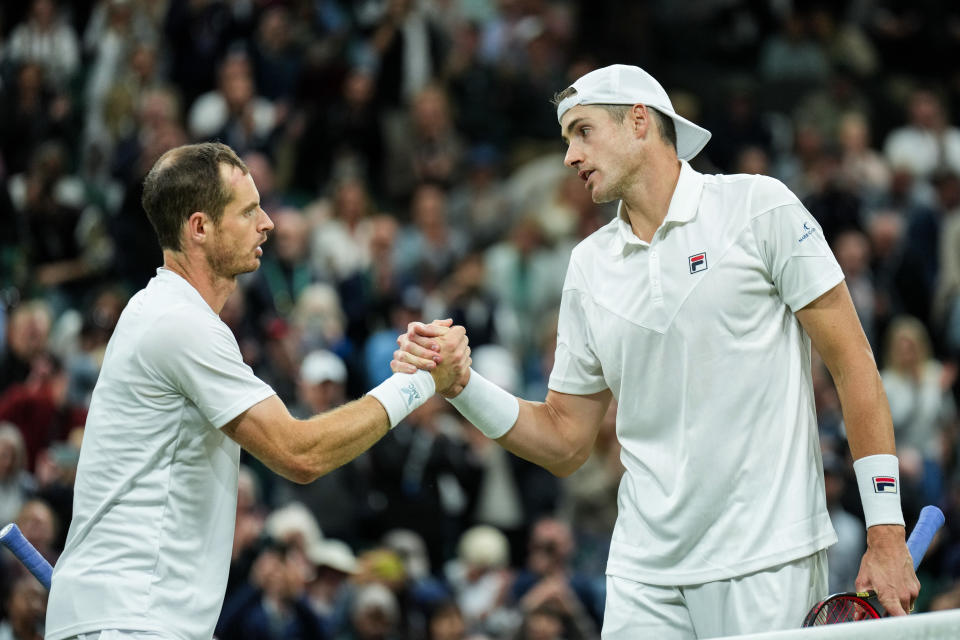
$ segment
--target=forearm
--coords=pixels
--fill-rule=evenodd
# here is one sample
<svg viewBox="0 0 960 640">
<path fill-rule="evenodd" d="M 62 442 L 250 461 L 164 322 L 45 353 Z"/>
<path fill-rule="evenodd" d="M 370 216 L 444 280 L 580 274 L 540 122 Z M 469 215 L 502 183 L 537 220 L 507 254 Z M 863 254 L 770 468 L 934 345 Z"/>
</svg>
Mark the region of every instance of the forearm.
<svg viewBox="0 0 960 640">
<path fill-rule="evenodd" d="M 390 423 L 386 411 L 377 399 L 366 396 L 333 410 L 299 422 L 302 427 L 294 441 L 288 443 L 290 458 L 297 461 L 295 467 L 304 472 L 304 477 L 292 479 L 302 483 L 310 482 L 354 459 L 382 438 L 390 430 Z"/>
<path fill-rule="evenodd" d="M 852 456 L 856 460 L 867 456 L 879 454 L 895 454 L 896 450 L 891 416 L 888 401 L 879 375 L 872 357 L 868 352 L 855 363 L 849 364 L 841 370 L 833 373 L 834 379 L 841 405 L 843 417 Z"/>
<path fill-rule="evenodd" d="M 555 409 L 545 402 L 533 402 L 520 399 L 519 415 L 513 428 L 497 441 L 505 449 L 520 457 L 546 469 L 557 476 L 568 476 L 581 466 L 589 455 L 592 444 L 578 443 L 570 432 L 570 426 L 566 424 Z"/>
<path fill-rule="evenodd" d="M 367 396 L 329 412 L 304 420 L 294 420 L 278 397 L 274 395 L 258 403 L 223 427 L 223 432 L 237 442 L 276 473 L 294 482 L 307 483 L 349 461 L 370 447 L 388 431 L 390 424 L 386 411 L 376 398 Z"/>
</svg>

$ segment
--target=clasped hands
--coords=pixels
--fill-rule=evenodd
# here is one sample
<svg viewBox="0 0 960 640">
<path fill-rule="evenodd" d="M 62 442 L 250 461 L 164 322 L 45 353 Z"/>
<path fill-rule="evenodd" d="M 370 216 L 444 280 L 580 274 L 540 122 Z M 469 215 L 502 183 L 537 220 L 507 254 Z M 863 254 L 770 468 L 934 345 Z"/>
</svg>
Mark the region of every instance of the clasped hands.
<svg viewBox="0 0 960 640">
<path fill-rule="evenodd" d="M 463 326 L 453 326 L 451 319 L 433 321 L 428 324 L 420 322 L 409 323 L 406 333 L 397 337 L 398 348 L 394 353 L 390 364 L 392 372 L 414 373 L 419 369 L 430 372 L 435 381 L 437 393 L 447 398 L 455 397 L 462 391 L 469 379 L 471 363 L 469 341 Z"/>
</svg>

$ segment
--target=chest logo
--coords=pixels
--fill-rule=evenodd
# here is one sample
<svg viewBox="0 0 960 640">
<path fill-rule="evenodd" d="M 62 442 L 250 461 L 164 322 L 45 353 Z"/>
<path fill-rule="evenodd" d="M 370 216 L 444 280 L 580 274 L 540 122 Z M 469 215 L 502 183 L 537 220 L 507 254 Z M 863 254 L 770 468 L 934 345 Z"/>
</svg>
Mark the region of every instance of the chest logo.
<svg viewBox="0 0 960 640">
<path fill-rule="evenodd" d="M 708 268 L 706 254 L 705 252 L 700 252 L 689 257 L 688 260 L 690 273 L 692 274 L 704 271 Z"/>
</svg>

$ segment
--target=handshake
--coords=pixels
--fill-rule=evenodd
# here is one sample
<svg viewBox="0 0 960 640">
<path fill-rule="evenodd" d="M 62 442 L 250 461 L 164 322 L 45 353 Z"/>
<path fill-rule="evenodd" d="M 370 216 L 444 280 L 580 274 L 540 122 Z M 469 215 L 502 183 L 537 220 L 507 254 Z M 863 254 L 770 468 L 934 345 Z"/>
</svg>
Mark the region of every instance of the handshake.
<svg viewBox="0 0 960 640">
<path fill-rule="evenodd" d="M 447 398 L 453 398 L 461 393 L 469 380 L 471 363 L 469 341 L 463 326 L 452 326 L 452 320 L 444 319 L 427 324 L 420 322 L 413 322 L 408 325 L 407 332 L 397 337 L 398 348 L 394 353 L 390 364 L 392 372 L 413 374 L 420 370 L 429 372 L 433 378 L 436 388 L 436 392 Z"/>
<path fill-rule="evenodd" d="M 516 423 L 519 412 L 518 399 L 471 370 L 470 349 L 465 329 L 461 326 L 453 326 L 450 318 L 426 324 L 419 322 L 409 323 L 407 332 L 397 338 L 398 348 L 394 353 L 390 365 L 395 375 L 370 392 L 382 403 L 387 412 L 392 427 L 435 392 L 447 398 L 458 411 L 488 437 L 496 439 L 506 434 Z M 397 401 L 398 391 L 403 400 Z"/>
</svg>

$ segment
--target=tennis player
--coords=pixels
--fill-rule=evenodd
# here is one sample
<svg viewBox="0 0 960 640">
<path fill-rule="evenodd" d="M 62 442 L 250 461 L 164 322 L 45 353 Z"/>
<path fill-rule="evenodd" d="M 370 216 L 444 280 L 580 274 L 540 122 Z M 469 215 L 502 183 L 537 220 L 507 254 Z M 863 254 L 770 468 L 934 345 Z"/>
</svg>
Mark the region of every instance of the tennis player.
<svg viewBox="0 0 960 640">
<path fill-rule="evenodd" d="M 396 374 L 361 399 L 305 421 L 292 418 L 280 398 L 243 363 L 236 340 L 217 314 L 236 287 L 238 274 L 257 270 L 272 221 L 261 207 L 257 189 L 246 166 L 229 147 L 215 142 L 174 148 L 160 158 L 145 179 L 143 203 L 163 248 L 164 264 L 146 287 L 130 299 L 111 338 L 93 395 L 76 477 L 74 512 L 64 551 L 54 569 L 46 622 L 46 638 L 211 638 L 224 598 L 235 521 L 240 447 L 247 449 L 280 475 L 303 484 L 359 455 L 438 389 L 444 390 L 468 372 L 469 352 L 462 327 L 452 327 L 439 340 L 443 362 L 430 373 Z"/>
<path fill-rule="evenodd" d="M 837 385 L 866 515 L 868 547 L 855 585 L 859 590 L 874 589 L 889 612 L 902 615 L 920 591 L 905 544 L 892 425 L 881 381 L 840 270 L 816 221 L 781 182 L 758 175 L 701 175 L 687 164 L 707 142 L 711 133 L 677 115 L 662 85 L 639 67 L 616 65 L 589 72 L 556 96 L 557 114 L 568 149 L 564 163 L 576 171 L 596 203 L 620 200 L 617 218 L 581 242 L 572 252 L 562 296 L 555 363 L 544 404 L 519 400 L 475 373 L 452 403 L 476 426 L 507 449 L 560 475 L 570 474 L 586 460 L 611 397 L 618 400 L 617 429 L 626 470 L 619 492 L 620 509 L 608 561 L 604 639 L 698 639 L 798 627 L 810 607 L 827 593 L 826 547 L 837 541 L 826 509 L 811 377 L 811 342 L 822 356 Z M 391 365 L 396 372 L 428 364 L 432 336 L 444 330 L 416 323 L 400 339 L 402 350 Z"/>
</svg>

